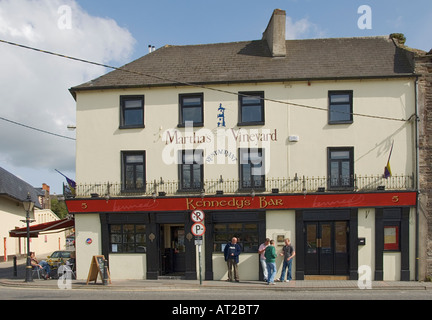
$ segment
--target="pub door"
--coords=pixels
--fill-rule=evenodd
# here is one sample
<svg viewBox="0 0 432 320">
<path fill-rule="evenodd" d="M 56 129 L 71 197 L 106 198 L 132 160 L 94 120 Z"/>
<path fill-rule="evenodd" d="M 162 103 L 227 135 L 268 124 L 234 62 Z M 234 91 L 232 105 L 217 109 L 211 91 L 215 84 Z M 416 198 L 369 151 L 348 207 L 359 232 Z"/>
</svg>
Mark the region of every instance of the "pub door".
<svg viewBox="0 0 432 320">
<path fill-rule="evenodd" d="M 349 271 L 348 232 L 348 221 L 320 221 L 318 222 L 313 221 L 309 222 L 304 222 L 305 242 L 305 275 L 348 275 Z"/>
<path fill-rule="evenodd" d="M 161 275 L 184 275 L 185 271 L 185 229 L 184 225 L 162 224 L 160 226 L 160 243 Z"/>
</svg>

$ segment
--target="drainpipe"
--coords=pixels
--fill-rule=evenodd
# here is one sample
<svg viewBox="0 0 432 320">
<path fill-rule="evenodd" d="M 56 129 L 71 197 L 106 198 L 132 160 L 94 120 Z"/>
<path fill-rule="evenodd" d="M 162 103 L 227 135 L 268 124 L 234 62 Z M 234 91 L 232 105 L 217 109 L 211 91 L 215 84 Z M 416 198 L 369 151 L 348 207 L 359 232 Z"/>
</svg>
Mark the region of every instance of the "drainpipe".
<svg viewBox="0 0 432 320">
<path fill-rule="evenodd" d="M 419 124 L 418 107 L 418 77 L 416 77 L 415 82 L 415 128 L 416 160 L 416 190 L 417 194 L 416 213 L 416 223 L 415 230 L 416 228 L 415 241 L 415 280 L 419 282 L 419 224 L 420 208 L 419 210 L 420 204 L 420 181 L 419 176 L 420 172 L 419 167 L 419 127 L 418 122 Z"/>
</svg>

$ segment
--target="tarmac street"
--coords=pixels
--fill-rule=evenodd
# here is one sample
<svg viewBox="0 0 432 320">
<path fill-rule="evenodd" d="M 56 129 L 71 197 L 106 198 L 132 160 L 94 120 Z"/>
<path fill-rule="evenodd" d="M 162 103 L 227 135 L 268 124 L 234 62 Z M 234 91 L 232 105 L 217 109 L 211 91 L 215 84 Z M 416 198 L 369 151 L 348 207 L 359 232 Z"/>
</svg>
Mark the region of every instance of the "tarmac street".
<svg viewBox="0 0 432 320">
<path fill-rule="evenodd" d="M 73 280 L 69 289 L 65 287 L 57 280 L 42 280 L 36 279 L 29 283 L 24 283 L 25 273 L 25 260 L 18 260 L 17 277 L 14 277 L 13 261 L 0 263 L 0 299 L 7 299 L 54 300 L 58 299 L 65 300 L 161 300 L 172 301 L 181 300 L 207 300 L 234 301 L 249 300 L 253 301 L 282 300 L 419 300 L 432 300 L 432 283 L 411 281 L 407 282 L 397 281 L 390 282 L 382 281 L 372 281 L 370 289 L 360 289 L 358 281 L 340 280 L 312 280 L 298 281 L 294 280 L 288 283 L 277 283 L 269 287 L 265 282 L 255 281 L 243 281 L 236 283 L 221 281 L 203 281 L 201 286 L 199 280 L 112 280 L 112 284 L 104 285 L 101 280 L 87 284 L 83 279 Z"/>
</svg>

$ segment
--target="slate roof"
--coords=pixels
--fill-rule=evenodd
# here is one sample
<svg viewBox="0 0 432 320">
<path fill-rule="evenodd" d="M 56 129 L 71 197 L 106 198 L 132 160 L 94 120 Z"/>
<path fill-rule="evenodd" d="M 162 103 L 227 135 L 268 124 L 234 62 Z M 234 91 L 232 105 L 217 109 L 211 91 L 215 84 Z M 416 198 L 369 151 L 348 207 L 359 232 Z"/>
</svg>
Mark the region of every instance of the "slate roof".
<svg viewBox="0 0 432 320">
<path fill-rule="evenodd" d="M 98 89 L 177 85 L 181 82 L 200 84 L 267 81 L 289 81 L 323 79 L 373 78 L 406 76 L 414 74 L 411 53 L 396 45 L 390 37 L 381 36 L 379 37 L 343 38 L 292 40 L 286 40 L 287 53 L 285 57 L 272 58 L 266 40 L 182 46 L 165 46 L 134 61 L 122 67 L 133 72 L 126 72 L 118 70 L 113 71 L 96 79 L 70 89 L 74 96 L 76 91 Z"/>
<path fill-rule="evenodd" d="M 26 182 L 11 173 L 0 167 L 0 196 L 7 196 L 21 202 L 27 199 L 27 193 L 30 193 L 31 199 L 34 203 L 36 208 L 42 208 L 39 202 L 38 196 L 45 195 L 39 191 Z"/>
</svg>

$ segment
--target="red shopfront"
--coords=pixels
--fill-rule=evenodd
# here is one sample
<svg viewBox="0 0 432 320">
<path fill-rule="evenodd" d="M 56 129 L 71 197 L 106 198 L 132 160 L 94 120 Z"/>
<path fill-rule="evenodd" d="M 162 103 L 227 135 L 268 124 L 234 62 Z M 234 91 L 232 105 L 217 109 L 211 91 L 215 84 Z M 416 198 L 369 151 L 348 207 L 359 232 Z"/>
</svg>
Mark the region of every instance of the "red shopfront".
<svg viewBox="0 0 432 320">
<path fill-rule="evenodd" d="M 186 279 L 196 279 L 196 250 L 193 239 L 189 231 L 193 223 L 190 218 L 190 214 L 193 210 L 200 209 L 206 213 L 205 270 L 205 280 L 213 280 L 212 252 L 219 250 L 218 229 L 221 225 L 234 223 L 257 226 L 253 239 L 247 246 L 250 253 L 267 237 L 266 213 L 275 210 L 295 210 L 296 279 L 301 280 L 311 274 L 342 274 L 353 280 L 357 279 L 359 241 L 357 232 L 358 228 L 357 214 L 360 208 L 374 208 L 376 212 L 376 239 L 375 244 L 376 256 L 375 279 L 382 279 L 382 253 L 384 249 L 381 243 L 386 227 L 391 226 L 386 221 L 392 220 L 399 227 L 402 257 L 401 279 L 409 279 L 409 269 L 407 243 L 409 235 L 407 225 L 407 212 L 416 205 L 417 194 L 413 192 L 373 192 L 369 193 L 345 193 L 288 194 L 238 195 L 192 197 L 122 198 L 86 198 L 65 200 L 70 214 L 99 213 L 102 233 L 102 254 L 108 257 L 112 252 L 110 245 L 110 225 L 128 222 L 145 225 L 147 264 L 147 279 L 156 279 L 165 273 L 168 261 L 175 270 L 180 271 Z M 171 253 L 161 242 L 168 234 L 183 245 L 182 252 L 177 252 L 174 265 L 170 259 L 166 260 L 166 255 Z M 315 239 L 315 248 L 310 248 L 311 239 Z M 346 248 L 344 254 L 337 254 L 342 248 Z M 347 230 L 344 234 L 340 230 Z"/>
</svg>

